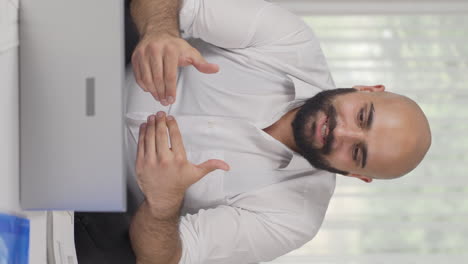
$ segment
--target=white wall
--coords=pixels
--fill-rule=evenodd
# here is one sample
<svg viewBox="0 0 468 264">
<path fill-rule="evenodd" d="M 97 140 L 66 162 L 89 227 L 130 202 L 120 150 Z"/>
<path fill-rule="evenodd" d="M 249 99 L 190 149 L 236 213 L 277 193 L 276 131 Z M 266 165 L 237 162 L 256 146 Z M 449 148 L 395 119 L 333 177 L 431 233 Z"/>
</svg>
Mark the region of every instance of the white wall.
<svg viewBox="0 0 468 264">
<path fill-rule="evenodd" d="M 341 14 L 419 14 L 436 13 L 440 14 L 447 13 L 464 13 L 468 11 L 468 0 L 266 0 L 275 3 L 277 3 L 295 13 L 300 15 L 323 14 L 321 15 L 334 14 L 338 15 Z"/>
<path fill-rule="evenodd" d="M 18 43 L 18 0 L 0 0 L 0 212 L 15 214 L 28 218 L 30 221 L 30 242 L 29 257 L 33 264 L 47 264 L 46 247 L 46 213 L 42 211 L 27 212 L 21 211 L 19 203 L 19 86 Z"/>
<path fill-rule="evenodd" d="M 18 116 L 19 118 L 18 91 L 18 35 L 17 31 L 18 11 L 18 0 L 0 0 L 0 127 L 0 198 L 0 210 L 4 212 L 15 211 L 19 211 L 19 126 Z"/>
<path fill-rule="evenodd" d="M 15 211 L 19 209 L 18 185 L 19 179 L 19 143 L 18 110 L 18 49 L 14 48 L 0 53 L 0 123 L 1 127 L 0 132 L 0 191 L 2 199 L 0 199 L 0 211 Z"/>
</svg>

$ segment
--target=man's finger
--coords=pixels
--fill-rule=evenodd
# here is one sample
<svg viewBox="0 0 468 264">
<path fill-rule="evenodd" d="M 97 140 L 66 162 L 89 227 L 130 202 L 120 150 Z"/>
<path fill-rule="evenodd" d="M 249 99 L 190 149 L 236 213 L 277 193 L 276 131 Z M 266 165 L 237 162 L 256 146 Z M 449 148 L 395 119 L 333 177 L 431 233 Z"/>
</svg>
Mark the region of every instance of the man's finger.
<svg viewBox="0 0 468 264">
<path fill-rule="evenodd" d="M 156 101 L 160 101 L 158 93 L 156 91 L 154 92 L 150 92 L 150 93 Z"/>
<path fill-rule="evenodd" d="M 164 78 L 166 95 L 167 103 L 170 104 L 174 103 L 176 96 L 176 87 L 177 75 L 178 57 L 173 54 L 168 53 L 164 58 Z"/>
<path fill-rule="evenodd" d="M 166 157 L 170 153 L 167 133 L 167 129 L 165 113 L 161 111 L 157 113 L 156 132 L 156 150 L 159 158 L 160 157 Z"/>
<path fill-rule="evenodd" d="M 148 120 L 145 137 L 145 156 L 148 158 L 152 159 L 156 157 L 155 142 L 155 116 L 151 114 L 148 118 Z"/>
<path fill-rule="evenodd" d="M 152 72 L 154 89 L 157 94 L 159 98 L 161 103 L 164 105 L 165 96 L 165 88 L 163 74 L 163 61 L 161 57 L 161 56 L 153 54 L 150 58 L 151 64 L 151 68 Z"/>
<path fill-rule="evenodd" d="M 211 74 L 216 73 L 219 71 L 219 67 L 217 64 L 209 63 L 205 61 L 199 62 L 201 61 L 195 61 L 193 64 L 196 69 L 201 72 L 207 74 Z"/>
<path fill-rule="evenodd" d="M 208 63 L 200 53 L 198 50 L 194 49 L 192 55 L 191 62 L 194 67 L 200 72 L 210 74 L 215 73 L 219 71 L 219 69 L 218 65 L 210 63 Z"/>
<path fill-rule="evenodd" d="M 192 49 L 189 54 L 187 53 L 179 58 L 179 66 L 187 66 L 192 65 L 199 71 L 203 73 L 209 74 L 216 73 L 219 71 L 219 66 L 216 64 L 211 63 L 207 62 L 204 58 L 196 49 Z"/>
<path fill-rule="evenodd" d="M 153 86 L 153 82 L 152 80 L 153 78 L 148 60 L 149 59 L 143 59 L 141 56 L 138 60 L 139 62 L 139 66 L 141 75 L 141 79 L 143 84 L 148 92 L 152 92 L 156 90 L 154 88 Z"/>
<path fill-rule="evenodd" d="M 173 116 L 168 116 L 167 118 L 167 122 L 170 138 L 171 148 L 175 155 L 179 155 L 183 157 L 184 158 L 186 158 L 186 154 L 184 145 L 183 144 L 183 140 L 177 123 Z"/>
<path fill-rule="evenodd" d="M 217 169 L 219 169 L 227 171 L 230 169 L 229 165 L 225 162 L 221 160 L 216 159 L 212 159 L 207 161 L 196 166 L 197 167 L 199 168 L 199 173 L 197 176 L 198 180 L 200 179 L 209 173 Z"/>
<path fill-rule="evenodd" d="M 144 159 L 145 149 L 145 139 L 146 127 L 146 123 L 144 123 L 140 125 L 139 135 L 137 149 L 137 153 L 136 168 L 139 168 L 141 163 Z"/>
<path fill-rule="evenodd" d="M 146 92 L 148 92 L 142 81 L 142 76 L 140 66 L 140 64 L 137 53 L 135 51 L 132 56 L 132 66 L 136 82 L 137 82 L 142 89 Z"/>
</svg>

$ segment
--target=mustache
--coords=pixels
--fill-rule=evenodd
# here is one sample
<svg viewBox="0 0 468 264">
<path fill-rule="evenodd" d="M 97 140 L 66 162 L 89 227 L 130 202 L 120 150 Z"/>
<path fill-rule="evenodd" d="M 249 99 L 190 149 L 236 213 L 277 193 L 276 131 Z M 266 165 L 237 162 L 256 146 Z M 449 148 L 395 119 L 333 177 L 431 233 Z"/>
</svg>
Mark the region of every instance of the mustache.
<svg viewBox="0 0 468 264">
<path fill-rule="evenodd" d="M 321 151 L 323 155 L 327 155 L 330 154 L 332 146 L 333 146 L 334 140 L 333 132 L 336 127 L 336 109 L 331 105 L 329 105 L 328 110 L 327 108 L 326 114 L 328 118 L 328 129 L 329 131 L 327 136 L 325 140 L 325 143 Z"/>
</svg>

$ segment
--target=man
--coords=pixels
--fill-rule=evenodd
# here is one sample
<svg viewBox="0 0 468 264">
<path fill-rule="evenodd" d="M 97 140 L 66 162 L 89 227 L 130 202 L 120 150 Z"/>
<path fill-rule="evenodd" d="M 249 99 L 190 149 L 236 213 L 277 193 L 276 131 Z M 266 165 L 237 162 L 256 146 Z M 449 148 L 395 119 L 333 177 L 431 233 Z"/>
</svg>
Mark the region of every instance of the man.
<svg viewBox="0 0 468 264">
<path fill-rule="evenodd" d="M 321 224 L 334 188 L 336 173 L 370 182 L 374 179 L 390 179 L 402 176 L 417 166 L 429 148 L 431 137 L 428 123 L 420 108 L 411 99 L 385 91 L 383 86 L 356 86 L 350 89 L 335 89 L 318 41 L 310 29 L 297 17 L 275 5 L 259 0 L 186 0 L 180 6 L 177 1 L 161 0 L 133 0 L 133 18 L 142 37 L 131 60 L 138 88 L 131 78 L 127 114 L 129 147 L 135 154 L 135 168 L 138 184 L 145 197 L 132 222 L 130 236 L 138 263 L 252 263 L 271 260 L 301 246 L 315 236 Z M 179 36 L 180 29 L 188 41 Z"/>
</svg>

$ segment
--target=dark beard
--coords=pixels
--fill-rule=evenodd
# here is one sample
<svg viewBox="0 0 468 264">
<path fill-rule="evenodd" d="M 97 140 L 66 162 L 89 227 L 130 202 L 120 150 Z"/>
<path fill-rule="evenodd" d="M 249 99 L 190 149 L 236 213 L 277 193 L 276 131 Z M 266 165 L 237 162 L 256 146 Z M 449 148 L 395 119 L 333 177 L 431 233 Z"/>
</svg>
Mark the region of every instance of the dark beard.
<svg viewBox="0 0 468 264">
<path fill-rule="evenodd" d="M 325 159 L 325 155 L 329 155 L 334 141 L 333 134 L 333 130 L 336 126 L 336 109 L 332 104 L 332 100 L 339 95 L 358 91 L 352 88 L 338 88 L 340 89 L 329 90 L 325 90 L 306 100 L 304 104 L 297 113 L 292 124 L 295 141 L 297 147 L 300 151 L 300 154 L 315 168 L 344 175 L 348 175 L 348 172 L 336 169 L 330 166 L 329 162 Z M 312 116 L 315 120 L 317 116 L 320 111 L 324 112 L 328 119 L 328 128 L 329 132 L 325 140 L 325 145 L 321 148 L 315 148 L 312 143 L 312 139 L 316 128 L 316 120 L 313 122 L 310 136 L 306 136 L 306 125 Z"/>
</svg>

